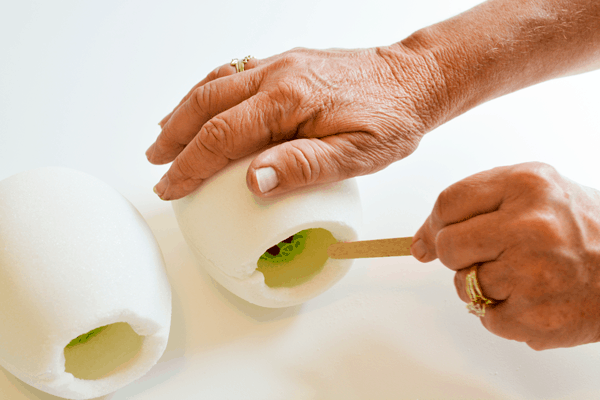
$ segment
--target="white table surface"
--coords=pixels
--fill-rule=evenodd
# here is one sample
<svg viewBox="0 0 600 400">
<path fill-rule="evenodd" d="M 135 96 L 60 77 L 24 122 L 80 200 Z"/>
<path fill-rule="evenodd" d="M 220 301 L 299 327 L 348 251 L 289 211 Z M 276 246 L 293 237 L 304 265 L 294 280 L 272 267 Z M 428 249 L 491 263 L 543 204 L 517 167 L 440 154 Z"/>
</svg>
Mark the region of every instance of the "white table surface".
<svg viewBox="0 0 600 400">
<path fill-rule="evenodd" d="M 487 332 L 456 296 L 452 272 L 437 261 L 424 265 L 411 258 L 357 260 L 349 274 L 328 292 L 302 305 L 283 309 L 265 309 L 243 301 L 218 285 L 199 267 L 178 230 L 171 206 L 154 196 L 151 189 L 167 168 L 147 163 L 144 153 L 159 132 L 158 122 L 192 86 L 218 65 L 248 54 L 263 58 L 298 46 L 314 48 L 354 48 L 390 44 L 427 25 L 449 17 L 478 3 L 470 0 L 370 1 L 307 0 L 303 1 L 106 1 L 98 2 L 32 0 L 0 3 L 0 180 L 24 170 L 51 165 L 67 166 L 94 175 L 116 188 L 141 211 L 155 234 L 164 254 L 173 291 L 173 314 L 170 340 L 163 358 L 145 377 L 102 399 L 118 400 L 199 399 L 597 399 L 600 393 L 600 344 L 537 352 L 520 343 L 504 340 Z M 413 155 L 374 175 L 358 178 L 364 207 L 364 239 L 412 236 L 426 218 L 439 192 L 459 179 L 491 167 L 535 160 L 547 162 L 575 181 L 600 189 L 600 98 L 600 71 L 548 82 L 484 104 L 428 134 Z M 25 384 L 0 367 L 0 399 L 57 399 Z"/>
</svg>

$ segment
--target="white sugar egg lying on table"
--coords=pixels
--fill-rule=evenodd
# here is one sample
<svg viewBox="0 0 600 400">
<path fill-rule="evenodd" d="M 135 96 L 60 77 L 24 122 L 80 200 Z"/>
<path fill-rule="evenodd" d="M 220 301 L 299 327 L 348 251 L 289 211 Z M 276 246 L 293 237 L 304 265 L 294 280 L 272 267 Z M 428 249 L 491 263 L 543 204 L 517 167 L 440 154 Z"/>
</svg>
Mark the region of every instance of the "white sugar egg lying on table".
<svg viewBox="0 0 600 400">
<path fill-rule="evenodd" d="M 101 396 L 114 391 L 145 374 L 163 354 L 169 336 L 171 312 L 171 292 L 162 255 L 153 234 L 140 214 L 126 199 L 108 185 L 89 175 L 65 168 L 47 167 L 20 173 L 0 182 L 0 365 L 26 383 L 50 394 L 72 399 L 85 399 Z"/>
<path fill-rule="evenodd" d="M 258 152 L 238 160 L 232 161 L 222 170 L 202 183 L 200 188 L 184 198 L 173 202 L 173 207 L 182 233 L 200 263 L 215 280 L 233 293 L 250 302 L 261 306 L 274 308 L 290 306 L 304 302 L 322 293 L 342 278 L 351 267 L 353 260 L 328 259 L 327 247 L 334 242 L 357 240 L 362 217 L 362 211 L 358 188 L 354 179 L 308 187 L 283 195 L 267 199 L 261 199 L 250 192 L 246 185 L 246 175 L 248 167 Z"/>
</svg>

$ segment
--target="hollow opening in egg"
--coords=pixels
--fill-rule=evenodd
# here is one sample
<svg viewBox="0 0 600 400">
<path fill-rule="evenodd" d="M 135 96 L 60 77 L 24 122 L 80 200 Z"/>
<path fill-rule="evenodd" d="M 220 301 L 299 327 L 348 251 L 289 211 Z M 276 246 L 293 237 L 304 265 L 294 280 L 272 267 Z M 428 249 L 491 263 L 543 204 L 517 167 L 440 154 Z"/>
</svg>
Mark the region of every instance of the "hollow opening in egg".
<svg viewBox="0 0 600 400">
<path fill-rule="evenodd" d="M 64 349 L 65 361 L 65 371 L 80 379 L 93 380 L 103 378 L 123 368 L 132 361 L 141 349 L 143 338 L 134 331 L 128 323 L 120 322 L 96 328 L 73 339 Z"/>
<path fill-rule="evenodd" d="M 257 270 L 263 273 L 266 285 L 270 287 L 293 287 L 309 281 L 321 271 L 328 258 L 327 250 L 330 245 L 337 242 L 333 235 L 328 230 L 321 228 L 311 228 L 297 233 L 269 248 L 259 259 L 257 263 Z"/>
</svg>

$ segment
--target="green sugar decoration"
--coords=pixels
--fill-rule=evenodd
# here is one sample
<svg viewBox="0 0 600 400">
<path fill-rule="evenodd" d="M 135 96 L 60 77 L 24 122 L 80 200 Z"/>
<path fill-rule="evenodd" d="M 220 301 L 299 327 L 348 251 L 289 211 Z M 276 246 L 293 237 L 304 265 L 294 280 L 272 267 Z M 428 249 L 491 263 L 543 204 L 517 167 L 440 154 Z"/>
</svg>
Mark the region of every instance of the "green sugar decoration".
<svg viewBox="0 0 600 400">
<path fill-rule="evenodd" d="M 85 343 L 93 337 L 97 335 L 107 327 L 108 326 L 103 326 L 83 334 L 72 340 L 66 347 L 72 347 L 76 345 Z"/>
<path fill-rule="evenodd" d="M 293 260 L 295 256 L 299 254 L 304 250 L 306 243 L 307 234 L 308 230 L 304 230 L 293 235 L 292 239 L 289 243 L 285 241 L 280 242 L 275 246 L 279 247 L 279 252 L 275 256 L 268 251 L 261 255 L 260 260 L 267 261 L 273 263 L 289 262 L 289 261 Z"/>
</svg>

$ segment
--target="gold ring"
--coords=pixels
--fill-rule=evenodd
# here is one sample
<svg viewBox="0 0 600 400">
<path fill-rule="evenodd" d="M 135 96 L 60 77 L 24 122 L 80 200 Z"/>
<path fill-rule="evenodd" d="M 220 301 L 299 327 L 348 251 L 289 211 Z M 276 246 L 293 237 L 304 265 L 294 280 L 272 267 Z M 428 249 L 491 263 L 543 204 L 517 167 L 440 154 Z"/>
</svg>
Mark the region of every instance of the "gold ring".
<svg viewBox="0 0 600 400">
<path fill-rule="evenodd" d="M 236 73 L 243 72 L 245 68 L 245 64 L 251 59 L 255 57 L 249 55 L 240 60 L 236 58 L 232 59 L 231 63 L 229 64 L 236 67 Z"/>
<path fill-rule="evenodd" d="M 466 306 L 469 312 L 479 317 L 483 317 L 485 314 L 485 310 L 487 305 L 492 305 L 496 304 L 496 300 L 489 299 L 483 296 L 479 283 L 477 279 L 476 271 L 475 267 L 466 275 L 466 290 L 467 294 L 472 301 Z"/>
</svg>

